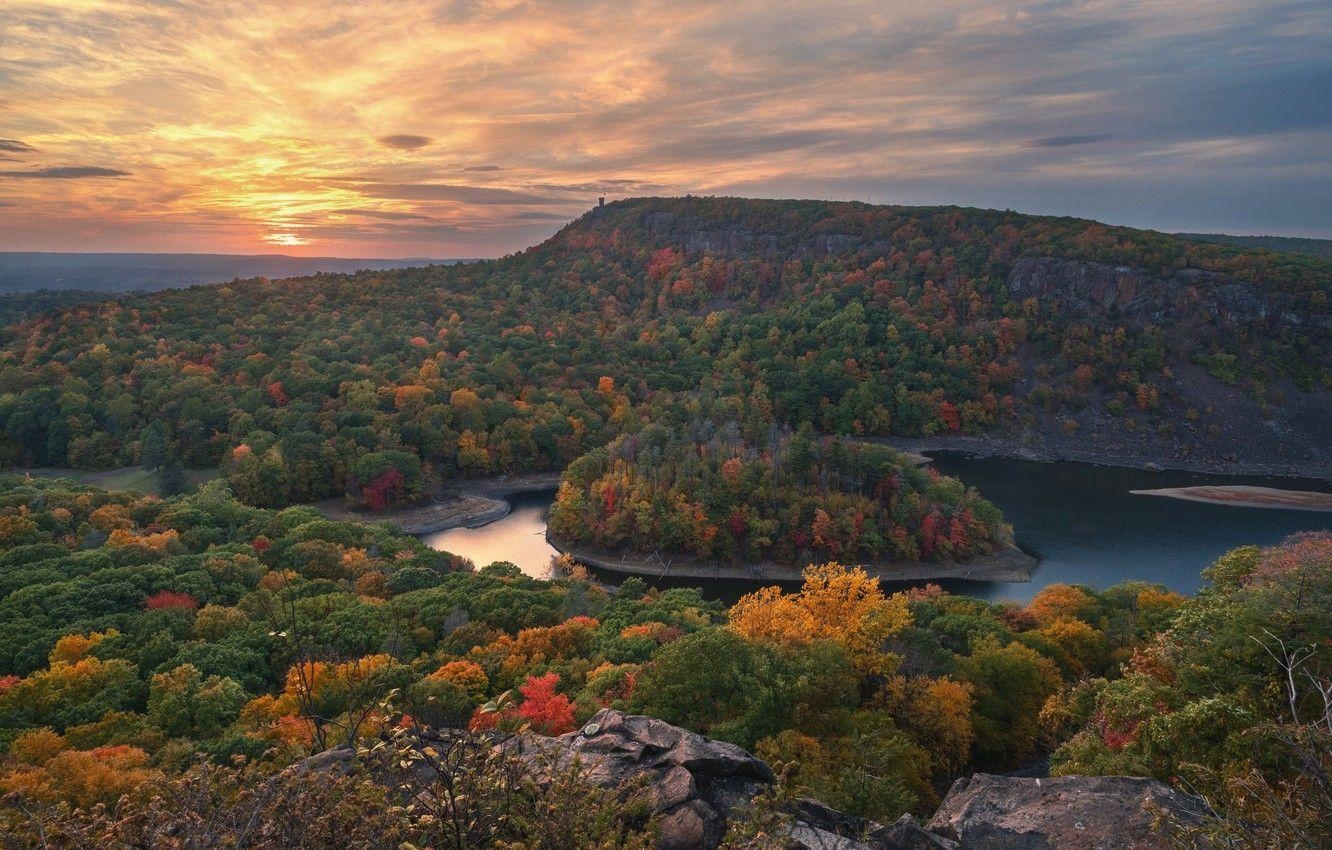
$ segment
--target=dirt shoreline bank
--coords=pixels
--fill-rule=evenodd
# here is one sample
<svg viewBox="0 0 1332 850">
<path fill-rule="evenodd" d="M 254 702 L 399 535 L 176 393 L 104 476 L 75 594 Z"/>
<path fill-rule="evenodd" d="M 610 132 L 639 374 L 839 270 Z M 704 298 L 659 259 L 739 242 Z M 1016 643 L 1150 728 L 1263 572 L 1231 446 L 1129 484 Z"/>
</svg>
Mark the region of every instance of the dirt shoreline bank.
<svg viewBox="0 0 1332 850">
<path fill-rule="evenodd" d="M 532 473 L 515 476 L 501 476 L 452 482 L 448 487 L 455 495 L 437 498 L 428 503 L 377 513 L 347 507 L 343 499 L 328 499 L 311 506 L 330 519 L 366 522 L 390 522 L 404 533 L 419 537 L 461 527 L 477 528 L 503 518 L 509 514 L 511 507 L 508 497 L 524 493 L 553 489 L 559 485 L 560 473 Z"/>
<path fill-rule="evenodd" d="M 1332 512 L 1332 493 L 1309 491 L 1296 491 L 1244 485 L 1206 486 L 1133 490 L 1131 494 L 1161 497 L 1238 507 L 1263 508 L 1320 512 Z"/>
<path fill-rule="evenodd" d="M 754 581 L 802 581 L 804 568 L 767 563 L 737 568 L 729 564 L 703 561 L 679 555 L 664 558 L 656 554 L 599 552 L 563 544 L 548 533 L 545 538 L 553 548 L 589 566 L 609 572 L 658 578 L 719 579 Z M 886 581 L 911 581 L 953 579 L 1018 583 L 1029 581 L 1039 562 L 1012 543 L 998 552 L 967 562 L 921 562 L 862 564 L 868 573 Z"/>
<path fill-rule="evenodd" d="M 1217 475 L 1269 476 L 1312 480 L 1332 483 L 1332 468 L 1324 463 L 1278 464 L 1264 462 L 1203 460 L 1193 461 L 1163 456 L 1152 452 L 1089 449 L 1071 445 L 1031 444 L 999 436 L 941 435 L 915 438 L 868 438 L 868 441 L 886 445 L 900 452 L 918 455 L 941 451 L 957 451 L 983 458 L 994 457 L 1042 462 L 1078 462 L 1110 467 L 1151 471 L 1178 471 Z"/>
</svg>

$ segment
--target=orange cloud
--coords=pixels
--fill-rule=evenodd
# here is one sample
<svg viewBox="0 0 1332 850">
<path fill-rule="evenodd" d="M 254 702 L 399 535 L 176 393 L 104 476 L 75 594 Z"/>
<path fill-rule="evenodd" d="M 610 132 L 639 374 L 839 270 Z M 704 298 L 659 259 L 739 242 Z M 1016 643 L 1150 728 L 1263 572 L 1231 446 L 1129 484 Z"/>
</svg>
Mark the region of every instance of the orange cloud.
<svg viewBox="0 0 1332 850">
<path fill-rule="evenodd" d="M 1055 198 L 1062 181 L 1123 180 L 1147 162 L 1168 162 L 1182 186 L 1248 170 L 1260 181 L 1265 162 L 1303 163 L 1302 185 L 1316 189 L 1329 181 L 1327 126 L 1272 126 L 1249 133 L 1183 109 L 1206 74 L 1243 77 L 1244 68 L 1319 67 L 1332 16 L 1298 3 L 1209 2 L 1205 11 L 1182 0 L 1066 7 L 1015 0 L 991 4 L 894 0 L 693 2 L 576 0 L 538 4 L 508 0 L 329 4 L 313 0 L 151 3 L 132 0 L 8 0 L 0 10 L 0 158 L 0 249 L 205 250 L 385 256 L 499 254 L 537 241 L 604 195 L 705 192 L 1005 203 L 1007 196 Z M 1199 69 L 1196 47 L 1242 43 L 1245 50 L 1215 48 L 1216 65 Z"/>
</svg>

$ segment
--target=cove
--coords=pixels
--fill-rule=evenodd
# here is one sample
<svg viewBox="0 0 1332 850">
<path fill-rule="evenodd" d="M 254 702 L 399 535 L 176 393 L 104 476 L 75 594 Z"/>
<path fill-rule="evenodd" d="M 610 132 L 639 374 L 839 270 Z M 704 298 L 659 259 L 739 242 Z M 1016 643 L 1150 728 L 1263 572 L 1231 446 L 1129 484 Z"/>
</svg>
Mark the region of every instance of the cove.
<svg viewBox="0 0 1332 850">
<path fill-rule="evenodd" d="M 1294 532 L 1332 530 L 1332 515 L 1325 513 L 1211 504 L 1131 494 L 1130 490 L 1232 484 L 1327 492 L 1332 486 L 1319 480 L 1262 476 L 1213 475 L 1175 471 L 1155 472 L 1074 462 L 1040 462 L 997 457 L 977 458 L 955 452 L 931 453 L 935 469 L 957 477 L 978 490 L 1001 509 L 1014 528 L 1018 545 L 1041 560 L 1031 583 L 1004 586 L 988 585 L 957 590 L 992 599 L 1028 599 L 1048 583 L 1073 583 L 1102 588 L 1127 580 L 1150 581 L 1190 595 L 1204 584 L 1199 573 L 1223 553 L 1242 545 L 1272 546 Z"/>
<path fill-rule="evenodd" d="M 940 452 L 931 454 L 934 467 L 975 487 L 1004 512 L 1021 547 L 1041 560 L 1031 582 L 1017 583 L 944 580 L 936 582 L 952 592 L 993 600 L 1009 599 L 1025 601 L 1049 583 L 1076 583 L 1100 589 L 1129 579 L 1159 583 L 1184 594 L 1194 594 L 1202 585 L 1200 572 L 1224 552 L 1242 545 L 1270 546 L 1299 531 L 1332 530 L 1332 514 L 1202 503 L 1131 494 L 1134 489 L 1236 484 L 1328 492 L 1332 485 L 1318 480 L 1261 476 L 1226 476 L 1170 471 L 1160 473 L 1074 462 L 1044 462 Z M 423 537 L 428 546 L 468 557 L 480 567 L 497 560 L 509 560 L 534 577 L 549 578 L 549 560 L 556 552 L 545 540 L 545 512 L 554 497 L 554 489 L 509 496 L 512 511 L 501 519 L 478 528 L 457 528 Z M 730 602 L 761 585 L 747 580 L 674 579 L 666 576 L 648 582 L 660 586 L 700 586 L 708 596 Z M 888 591 L 920 585 L 925 582 L 885 582 Z M 606 581 L 617 584 L 624 576 L 599 572 Z"/>
<path fill-rule="evenodd" d="M 509 561 L 518 566 L 525 574 L 542 579 L 550 579 L 550 559 L 559 553 L 545 541 L 546 513 L 555 496 L 555 488 L 514 494 L 504 497 L 512 508 L 504 517 L 478 527 L 459 527 L 423 536 L 422 541 L 433 549 L 450 552 L 470 559 L 479 567 L 498 561 Z"/>
</svg>

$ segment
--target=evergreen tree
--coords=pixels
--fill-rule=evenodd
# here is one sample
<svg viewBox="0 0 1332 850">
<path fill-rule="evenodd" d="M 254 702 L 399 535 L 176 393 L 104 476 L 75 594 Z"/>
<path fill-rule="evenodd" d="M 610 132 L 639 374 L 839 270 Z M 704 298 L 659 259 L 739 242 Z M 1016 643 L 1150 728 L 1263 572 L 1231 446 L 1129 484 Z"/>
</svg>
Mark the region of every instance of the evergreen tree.
<svg viewBox="0 0 1332 850">
<path fill-rule="evenodd" d="M 186 484 L 183 465 L 178 460 L 173 457 L 167 459 L 161 465 L 158 471 L 160 495 L 165 497 L 179 494 L 184 492 Z"/>
<path fill-rule="evenodd" d="M 167 450 L 165 430 L 161 422 L 154 422 L 143 429 L 141 441 L 141 465 L 147 470 L 156 470 L 162 467 L 167 460 Z"/>
</svg>

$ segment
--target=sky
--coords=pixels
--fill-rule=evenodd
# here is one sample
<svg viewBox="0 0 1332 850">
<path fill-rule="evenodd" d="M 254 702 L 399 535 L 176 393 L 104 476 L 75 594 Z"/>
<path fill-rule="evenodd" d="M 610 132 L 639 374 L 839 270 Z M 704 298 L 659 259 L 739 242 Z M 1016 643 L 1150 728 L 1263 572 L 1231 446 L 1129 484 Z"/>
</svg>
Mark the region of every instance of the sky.
<svg viewBox="0 0 1332 850">
<path fill-rule="evenodd" d="M 494 257 L 537 243 L 604 197 L 701 194 L 870 200 L 875 203 L 959 204 L 1081 216 L 1153 229 L 1332 237 L 1332 4 L 1324 0 L 1184 0 L 783 2 L 779 0 L 556 2 L 390 0 L 386 2 L 6 0 L 0 5 L 0 250 L 221 252 L 378 257 Z"/>
</svg>

